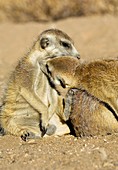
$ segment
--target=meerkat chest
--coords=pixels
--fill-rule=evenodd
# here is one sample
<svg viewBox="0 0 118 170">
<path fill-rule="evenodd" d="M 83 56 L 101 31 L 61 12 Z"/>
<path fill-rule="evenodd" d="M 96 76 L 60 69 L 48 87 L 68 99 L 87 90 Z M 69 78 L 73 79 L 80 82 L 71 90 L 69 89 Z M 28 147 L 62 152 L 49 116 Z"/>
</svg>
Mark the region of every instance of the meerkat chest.
<svg viewBox="0 0 118 170">
<path fill-rule="evenodd" d="M 36 76 L 35 77 L 34 86 L 33 84 L 34 88 L 33 86 L 35 94 L 39 97 L 42 102 L 45 103 L 46 106 L 48 103 L 47 93 L 48 89 L 48 83 L 46 78 L 44 74 L 40 71 L 38 71 Z"/>
<path fill-rule="evenodd" d="M 48 103 L 51 105 L 57 105 L 58 99 L 58 95 L 55 89 L 53 89 L 49 84 L 47 93 Z"/>
<path fill-rule="evenodd" d="M 53 103 L 55 103 L 57 100 L 57 92 L 53 89 L 49 83 L 47 78 L 44 73 L 40 70 L 40 65 L 39 67 L 36 71 L 34 75 L 34 81 L 33 88 L 35 93 L 40 99 L 47 107 Z"/>
</svg>

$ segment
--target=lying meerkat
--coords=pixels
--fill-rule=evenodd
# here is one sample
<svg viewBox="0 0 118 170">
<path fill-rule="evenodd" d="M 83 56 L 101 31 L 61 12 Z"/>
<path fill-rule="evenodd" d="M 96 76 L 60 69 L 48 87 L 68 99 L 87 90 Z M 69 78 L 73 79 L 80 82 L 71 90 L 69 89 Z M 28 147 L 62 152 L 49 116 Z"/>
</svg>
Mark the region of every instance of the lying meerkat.
<svg viewBox="0 0 118 170">
<path fill-rule="evenodd" d="M 61 118 L 64 117 L 64 121 L 70 119 L 73 125 L 76 130 L 76 135 L 82 133 L 86 135 L 87 133 L 92 135 L 99 134 L 103 134 L 113 132 L 118 132 L 118 60 L 101 60 L 88 63 L 82 62 L 74 58 L 68 56 L 66 57 L 59 57 L 55 59 L 52 59 L 46 62 L 46 64 L 42 64 L 41 68 L 44 73 L 48 76 L 48 78 L 52 83 L 54 87 L 63 98 L 64 96 L 66 108 L 65 106 L 64 116 L 60 115 L 61 111 L 57 113 Z M 68 94 L 68 90 L 74 88 L 82 89 L 77 91 L 78 100 L 75 94 L 72 98 L 71 94 Z M 86 129 L 84 132 L 84 123 L 87 122 L 88 133 Z M 98 128 L 95 128 L 97 122 Z M 83 118 L 80 118 L 80 113 Z M 73 112 L 72 106 L 75 110 Z M 83 92 L 84 89 L 87 92 Z M 68 99 L 70 95 L 70 101 Z M 85 109 L 82 112 L 81 109 Z M 80 131 L 78 127 L 81 127 Z"/>
<path fill-rule="evenodd" d="M 11 75 L 7 87 L 3 105 L 1 110 L 0 117 L 1 124 L 5 131 L 7 133 L 15 135 L 20 136 L 25 140 L 27 136 L 38 137 L 42 136 L 46 131 L 48 125 L 48 121 L 55 111 L 56 107 L 59 103 L 58 100 L 58 96 L 57 92 L 53 89 L 49 83 L 45 74 L 41 71 L 40 66 L 40 62 L 49 60 L 50 58 L 54 58 L 60 56 L 70 55 L 76 58 L 79 58 L 79 54 L 75 47 L 74 48 L 73 42 L 69 36 L 63 32 L 59 30 L 55 29 L 47 30 L 40 34 L 37 41 L 36 41 L 31 49 L 18 63 L 15 69 Z"/>
</svg>

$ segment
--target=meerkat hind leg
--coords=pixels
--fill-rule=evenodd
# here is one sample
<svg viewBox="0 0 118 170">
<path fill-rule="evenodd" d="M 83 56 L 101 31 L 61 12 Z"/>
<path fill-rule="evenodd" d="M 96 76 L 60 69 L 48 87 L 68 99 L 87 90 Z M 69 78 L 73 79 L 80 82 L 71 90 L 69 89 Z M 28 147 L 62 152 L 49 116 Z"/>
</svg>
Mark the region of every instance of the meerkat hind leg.
<svg viewBox="0 0 118 170">
<path fill-rule="evenodd" d="M 3 127 L 4 127 L 6 135 L 7 134 L 11 134 L 17 136 L 21 136 L 23 140 L 25 140 L 31 138 L 38 138 L 42 137 L 42 133 L 39 126 L 40 118 L 40 117 L 39 113 L 34 110 L 31 106 L 27 106 L 29 107 L 23 108 L 18 109 L 12 113 L 13 114 L 8 116 L 6 115 L 5 117 L 5 111 L 1 117 L 1 122 Z M 17 107 L 17 106 L 18 105 L 14 106 Z"/>
<path fill-rule="evenodd" d="M 44 133 L 40 130 L 39 123 L 40 118 L 38 114 L 39 113 L 32 113 L 30 117 L 30 115 L 27 115 L 21 118 L 22 119 L 18 118 L 20 119 L 17 118 L 18 122 L 17 121 L 17 126 L 18 126 L 20 130 L 21 128 L 20 135 L 21 133 L 21 137 L 25 142 L 27 139 L 38 138 L 39 138 L 43 136 L 42 134 Z"/>
</svg>

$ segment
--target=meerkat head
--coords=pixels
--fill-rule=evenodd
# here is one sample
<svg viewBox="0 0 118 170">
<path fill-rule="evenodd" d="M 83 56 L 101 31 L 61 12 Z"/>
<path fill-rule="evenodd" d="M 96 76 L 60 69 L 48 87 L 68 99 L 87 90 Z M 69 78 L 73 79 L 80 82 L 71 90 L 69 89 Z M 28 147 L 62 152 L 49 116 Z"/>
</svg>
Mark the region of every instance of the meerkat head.
<svg viewBox="0 0 118 170">
<path fill-rule="evenodd" d="M 61 56 L 59 57 L 55 57 L 57 58 L 50 59 L 44 63 L 43 61 L 41 64 L 41 69 L 43 72 L 47 77 L 52 86 L 61 94 L 67 89 L 71 88 L 72 86 L 73 88 L 76 82 L 75 73 L 77 68 L 80 64 L 80 60 L 76 59 L 78 58 L 74 58 L 71 56 L 67 56 L 63 57 Z"/>
<path fill-rule="evenodd" d="M 73 56 L 79 59 L 80 57 L 79 53 L 78 52 L 74 46 L 74 44 L 71 38 L 65 33 L 57 29 L 50 29 L 48 30 L 47 30 L 41 33 L 37 41 L 34 46 L 35 49 L 40 51 L 42 53 L 41 58 L 45 60 L 46 59 L 53 58 L 59 56 Z"/>
</svg>

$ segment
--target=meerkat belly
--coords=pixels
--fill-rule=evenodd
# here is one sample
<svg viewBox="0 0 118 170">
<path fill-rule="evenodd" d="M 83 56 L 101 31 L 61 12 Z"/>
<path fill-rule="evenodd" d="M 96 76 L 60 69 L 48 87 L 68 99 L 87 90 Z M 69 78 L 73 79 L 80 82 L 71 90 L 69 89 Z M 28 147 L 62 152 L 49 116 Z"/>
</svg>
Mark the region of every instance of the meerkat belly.
<svg viewBox="0 0 118 170">
<path fill-rule="evenodd" d="M 47 106 L 48 104 L 47 92 L 49 84 L 47 78 L 45 74 L 41 71 L 40 65 L 37 61 L 36 65 L 36 69 L 34 71 L 33 76 L 33 80 L 32 89 L 36 96 Z"/>
<path fill-rule="evenodd" d="M 39 77 L 37 82 L 38 83 L 33 86 L 35 86 L 34 91 L 41 101 L 48 107 L 48 94 L 47 94 L 50 89 L 49 86 L 50 86 L 47 79 L 45 75 L 40 71 Z"/>
<path fill-rule="evenodd" d="M 36 94 L 37 94 L 40 99 L 45 105 L 48 109 L 49 116 L 49 120 L 51 115 L 52 117 L 52 113 L 53 115 L 55 111 L 57 106 L 58 100 L 58 95 L 55 89 L 52 88 L 48 81 L 46 76 L 43 74 L 41 75 L 40 76 L 40 82 L 42 82 L 40 86 L 40 84 L 38 85 L 37 86 Z"/>
<path fill-rule="evenodd" d="M 29 120 L 38 116 L 39 115 L 36 110 L 35 110 L 31 107 L 29 103 L 27 103 L 25 99 L 21 98 L 23 97 L 19 95 L 19 96 L 16 101 L 17 102 L 15 102 L 11 104 L 11 102 L 7 102 L 4 107 L 3 109 L 3 113 L 2 116 L 6 118 L 9 117 L 10 119 L 10 117 L 14 119 L 15 120 L 16 120 L 20 123 L 19 121 L 21 120 L 23 124 L 23 120 L 26 125 L 25 119 L 28 119 Z"/>
<path fill-rule="evenodd" d="M 49 86 L 48 89 L 48 104 L 49 116 L 49 120 L 54 113 L 57 114 L 57 108 L 61 106 L 58 105 L 58 101 L 59 97 L 56 91 Z"/>
</svg>

